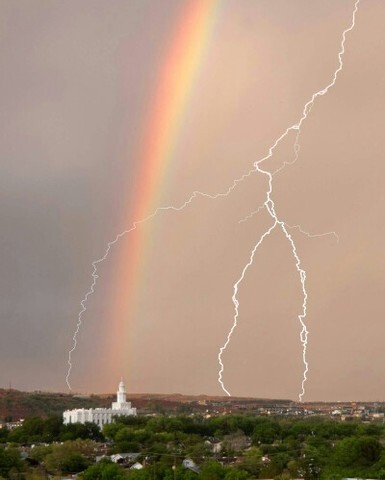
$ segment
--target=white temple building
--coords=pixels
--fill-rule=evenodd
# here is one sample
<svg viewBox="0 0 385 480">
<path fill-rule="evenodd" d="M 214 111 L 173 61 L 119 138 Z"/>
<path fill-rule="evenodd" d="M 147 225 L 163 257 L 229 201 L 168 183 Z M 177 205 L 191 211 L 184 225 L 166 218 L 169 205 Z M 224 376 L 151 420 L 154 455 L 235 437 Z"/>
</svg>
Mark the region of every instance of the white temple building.
<svg viewBox="0 0 385 480">
<path fill-rule="evenodd" d="M 112 407 L 110 408 L 79 409 L 67 410 L 63 413 L 63 418 L 64 424 L 91 422 L 97 424 L 101 429 L 104 424 L 112 423 L 114 417 L 119 416 L 126 416 L 137 415 L 136 408 L 131 407 L 131 402 L 126 402 L 126 389 L 122 379 L 118 386 L 117 397 L 117 401 L 112 403 Z"/>
</svg>

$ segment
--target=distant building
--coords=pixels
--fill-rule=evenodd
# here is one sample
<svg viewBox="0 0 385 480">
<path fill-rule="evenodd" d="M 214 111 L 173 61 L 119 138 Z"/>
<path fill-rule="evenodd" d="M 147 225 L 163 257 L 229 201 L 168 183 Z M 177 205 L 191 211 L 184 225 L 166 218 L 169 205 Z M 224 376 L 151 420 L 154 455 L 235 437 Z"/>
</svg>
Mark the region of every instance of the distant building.
<svg viewBox="0 0 385 480">
<path fill-rule="evenodd" d="M 220 453 L 222 449 L 222 441 L 217 438 L 213 437 L 209 437 L 204 442 L 207 447 L 210 448 L 213 453 Z"/>
<path fill-rule="evenodd" d="M 12 430 L 15 428 L 21 427 L 23 425 L 24 419 L 20 419 L 20 420 L 13 422 L 8 422 L 4 424 L 0 424 L 0 428 L 1 428 L 5 427 L 9 429 L 7 430 Z"/>
<path fill-rule="evenodd" d="M 63 413 L 63 418 L 64 424 L 91 422 L 97 424 L 100 428 L 106 424 L 112 423 L 114 417 L 119 416 L 136 416 L 137 414 L 136 408 L 131 407 L 131 402 L 126 402 L 126 389 L 122 380 L 119 384 L 117 394 L 117 401 L 112 403 L 112 408 L 77 409 L 67 410 Z"/>
<path fill-rule="evenodd" d="M 183 460 L 182 465 L 183 467 L 192 471 L 195 473 L 199 473 L 200 472 L 200 468 L 195 464 L 195 462 L 191 459 L 188 458 Z"/>
</svg>

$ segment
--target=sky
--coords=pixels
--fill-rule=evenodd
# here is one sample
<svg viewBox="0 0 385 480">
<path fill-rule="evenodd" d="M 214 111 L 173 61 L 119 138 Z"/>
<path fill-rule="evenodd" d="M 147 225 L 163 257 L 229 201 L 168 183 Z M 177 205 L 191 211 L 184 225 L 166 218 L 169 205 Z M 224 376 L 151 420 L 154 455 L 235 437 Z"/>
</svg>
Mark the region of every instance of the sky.
<svg viewBox="0 0 385 480">
<path fill-rule="evenodd" d="M 28 390 L 67 391 L 68 360 L 83 300 L 92 285 L 93 261 L 103 258 L 109 243 L 120 233 L 137 227 L 110 246 L 107 258 L 99 263 L 94 291 L 87 299 L 71 357 L 70 386 L 75 392 L 112 392 L 123 375 L 129 392 L 146 392 L 226 395 L 218 381 L 218 354 L 234 322 L 233 290 L 258 240 L 273 223 L 265 208 L 248 217 L 266 202 L 267 177 L 254 171 L 226 196 L 210 197 L 227 191 L 234 181 L 250 171 L 288 127 L 298 122 L 310 97 L 330 83 L 337 67 L 342 32 L 352 24 L 353 0 L 184 0 L 65 0 L 1 0 L 0 5 L 0 197 L 0 287 L 0 386 Z M 310 237 L 287 226 L 306 274 L 308 343 L 306 357 L 309 367 L 303 400 L 385 400 L 383 340 L 385 332 L 383 309 L 385 269 L 383 250 L 385 227 L 383 136 L 385 41 L 383 34 L 385 11 L 382 0 L 360 0 L 354 29 L 347 34 L 342 70 L 328 94 L 317 98 L 300 132 L 298 160 L 273 176 L 273 197 L 278 218 L 313 235 L 336 232 L 328 235 Z M 279 229 L 275 229 L 258 249 L 238 289 L 239 321 L 223 354 L 223 381 L 231 395 L 298 399 L 304 368 L 298 315 L 302 313 L 303 293 L 290 244 Z M 294 159 L 295 132 L 291 132 L 262 166 L 272 172 Z M 208 23 L 189 38 L 189 20 L 195 7 Z M 155 124 L 169 144 L 157 155 Z M 198 49 L 189 75 L 187 62 L 195 45 Z M 175 76 L 168 75 L 172 54 L 176 51 Z M 136 225 L 160 207 L 173 206 Z"/>
</svg>

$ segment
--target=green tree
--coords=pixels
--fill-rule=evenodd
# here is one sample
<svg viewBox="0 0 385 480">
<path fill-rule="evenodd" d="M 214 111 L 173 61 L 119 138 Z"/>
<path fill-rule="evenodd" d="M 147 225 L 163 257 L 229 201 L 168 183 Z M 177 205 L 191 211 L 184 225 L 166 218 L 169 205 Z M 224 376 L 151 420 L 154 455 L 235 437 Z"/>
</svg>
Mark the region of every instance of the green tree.
<svg viewBox="0 0 385 480">
<path fill-rule="evenodd" d="M 284 472 L 280 474 L 275 477 L 274 476 L 274 480 L 290 480 L 292 478 L 290 473 L 286 472 Z"/>
<path fill-rule="evenodd" d="M 77 452 L 73 452 L 62 449 L 55 449 L 45 457 L 45 466 L 49 472 L 57 473 L 61 472 L 66 473 L 76 473 L 81 471 L 88 467 L 90 463 L 83 455 Z"/>
<path fill-rule="evenodd" d="M 33 459 L 40 463 L 42 463 L 47 455 L 51 453 L 52 453 L 52 446 L 50 445 L 48 446 L 36 446 L 30 451 L 29 456 Z"/>
<path fill-rule="evenodd" d="M 224 479 L 226 472 L 226 470 L 217 462 L 213 461 L 209 461 L 205 463 L 204 463 L 201 470 L 200 476 L 199 478 L 203 480 L 220 480 Z"/>
<path fill-rule="evenodd" d="M 297 460 L 293 459 L 292 459 L 288 462 L 287 467 L 288 471 L 289 471 L 292 478 L 297 478 L 298 476 L 299 464 Z"/>
<path fill-rule="evenodd" d="M 78 440 L 76 441 L 68 441 L 63 444 L 59 444 L 53 445 L 47 448 L 43 461 L 48 471 L 52 473 L 64 472 L 67 473 L 76 473 L 82 471 L 89 466 L 90 462 L 87 457 L 89 457 L 93 452 L 95 446 L 93 442 L 88 440 Z M 40 453 L 38 450 L 37 454 L 40 458 L 44 453 L 43 449 Z M 36 454 L 32 451 L 34 455 Z"/>
<path fill-rule="evenodd" d="M 274 420 L 266 419 L 262 419 L 257 425 L 255 425 L 252 437 L 253 442 L 256 446 L 262 443 L 272 444 L 275 440 L 280 439 L 281 435 L 281 428 L 278 422 Z"/>
<path fill-rule="evenodd" d="M 262 458 L 262 454 L 259 448 L 253 447 L 246 451 L 241 463 L 241 468 L 251 475 L 257 477 L 261 471 L 263 467 Z"/>
<path fill-rule="evenodd" d="M 381 445 L 377 439 L 369 436 L 364 436 L 362 437 L 353 437 L 342 440 L 337 444 L 334 454 L 334 461 L 336 465 L 344 467 L 353 466 L 369 466 L 374 464 L 379 461 L 381 455 L 382 449 Z"/>
<path fill-rule="evenodd" d="M 146 469 L 130 471 L 127 477 L 131 480 L 151 480 L 156 479 L 161 478 L 156 475 L 156 469 L 155 472 L 155 477 L 154 474 L 154 470 L 151 471 L 148 467 Z M 163 474 L 162 477 L 163 479 Z"/>
<path fill-rule="evenodd" d="M 6 443 L 8 441 L 9 431 L 7 427 L 3 427 L 1 428 L 0 429 L 0 443 Z"/>
<path fill-rule="evenodd" d="M 230 470 L 229 468 L 225 475 L 224 480 L 249 480 L 253 478 L 254 477 L 251 477 L 249 473 L 239 468 L 231 468 Z"/>
<path fill-rule="evenodd" d="M 323 458 L 315 448 L 311 447 L 306 447 L 303 455 L 299 461 L 299 466 L 298 471 L 300 476 L 306 480 L 316 480 L 320 478 L 322 471 L 323 466 L 325 462 Z"/>
<path fill-rule="evenodd" d="M 0 448 L 0 475 L 6 478 L 9 478 L 9 474 L 12 470 L 16 472 L 19 472 L 23 470 L 23 466 L 18 450 L 14 448 Z"/>
<path fill-rule="evenodd" d="M 43 422 L 43 442 L 51 442 L 59 439 L 61 431 L 63 427 L 63 420 L 61 416 L 52 416 Z"/>
<path fill-rule="evenodd" d="M 98 463 L 89 467 L 81 474 L 81 478 L 85 480 L 122 480 L 127 479 L 127 476 L 123 469 L 118 465 L 106 460 L 103 460 Z M 139 480 L 146 480 L 146 477 L 143 477 Z"/>
<path fill-rule="evenodd" d="M 115 438 L 117 434 L 124 426 L 120 423 L 115 422 L 108 424 L 104 425 L 103 429 L 103 433 L 105 437 L 111 440 L 115 441 Z"/>
<path fill-rule="evenodd" d="M 86 422 L 85 424 L 76 423 L 72 424 L 64 425 L 61 431 L 60 438 L 61 441 L 81 439 L 89 439 L 97 441 L 103 441 L 104 439 L 103 435 L 99 428 L 96 424 L 90 422 Z"/>
</svg>

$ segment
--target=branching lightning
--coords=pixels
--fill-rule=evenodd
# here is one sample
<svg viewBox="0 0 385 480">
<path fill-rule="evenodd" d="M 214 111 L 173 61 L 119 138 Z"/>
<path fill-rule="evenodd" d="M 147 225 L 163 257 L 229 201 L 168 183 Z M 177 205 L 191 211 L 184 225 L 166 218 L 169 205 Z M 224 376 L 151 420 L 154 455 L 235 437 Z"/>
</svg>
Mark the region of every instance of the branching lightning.
<svg viewBox="0 0 385 480">
<path fill-rule="evenodd" d="M 90 296 L 94 294 L 98 276 L 98 266 L 105 261 L 108 257 L 112 247 L 119 242 L 120 239 L 138 228 L 142 224 L 152 219 L 161 212 L 170 211 L 180 212 L 189 206 L 196 198 L 201 197 L 208 198 L 214 200 L 222 197 L 226 197 L 242 182 L 252 174 L 255 173 L 255 168 L 253 168 L 239 178 L 234 180 L 228 189 L 224 192 L 214 194 L 210 194 L 198 191 L 194 191 L 188 199 L 184 203 L 177 207 L 175 206 L 170 206 L 158 207 L 154 212 L 143 219 L 133 222 L 132 227 L 117 234 L 114 240 L 110 241 L 108 243 L 103 256 L 92 262 L 92 283 L 80 303 L 81 307 L 78 316 L 76 326 L 72 340 L 73 340 L 72 346 L 68 353 L 68 359 L 67 363 L 68 367 L 66 377 L 66 383 L 69 389 L 72 390 L 70 382 L 70 378 L 73 365 L 72 364 L 72 355 L 77 347 L 77 343 L 78 335 L 80 331 L 83 319 L 83 315 L 87 309 L 87 303 Z"/>
<path fill-rule="evenodd" d="M 294 229 L 298 229 L 299 232 L 303 234 L 309 238 L 323 237 L 326 236 L 334 236 L 336 240 L 337 243 L 339 243 L 340 238 L 338 234 L 336 232 L 332 231 L 323 233 L 313 234 L 310 233 L 302 229 L 301 225 L 296 225 L 292 226 L 286 223 L 286 227 L 290 230 Z"/>
<path fill-rule="evenodd" d="M 234 322 L 227 336 L 225 344 L 220 348 L 218 356 L 218 360 L 221 367 L 219 373 L 218 380 L 222 388 L 227 395 L 231 396 L 230 392 L 226 388 L 222 380 L 222 374 L 224 370 L 224 365 L 222 362 L 222 355 L 225 350 L 230 342 L 232 334 L 237 326 L 238 322 L 239 311 L 238 290 L 239 286 L 243 280 L 248 269 L 253 263 L 255 254 L 257 250 L 263 242 L 268 235 L 274 230 L 277 224 L 277 220 L 260 238 L 254 247 L 251 253 L 248 263 L 244 267 L 242 271 L 241 275 L 237 281 L 234 285 L 232 300 L 234 305 L 235 313 L 233 318 Z"/>
<path fill-rule="evenodd" d="M 272 183 L 273 175 L 283 170 L 285 166 L 293 164 L 298 158 L 300 148 L 299 139 L 302 124 L 306 119 L 316 99 L 326 94 L 335 83 L 339 72 L 343 69 L 342 57 L 345 51 L 345 42 L 346 34 L 354 28 L 356 14 L 360 0 L 355 1 L 351 25 L 342 34 L 341 48 L 338 54 L 339 66 L 335 71 L 331 82 L 323 89 L 315 93 L 305 105 L 301 117 L 297 123 L 289 127 L 274 143 L 269 149 L 267 155 L 255 163 L 252 169 L 233 182 L 225 192 L 210 194 L 198 191 L 194 191 L 186 201 L 179 206 L 169 206 L 159 207 L 146 217 L 140 220 L 133 222 L 132 227 L 116 235 L 115 239 L 108 243 L 103 256 L 92 262 L 92 283 L 80 303 L 80 308 L 74 333 L 72 346 L 68 353 L 68 368 L 66 378 L 67 387 L 71 390 L 70 378 L 73 365 L 72 357 L 77 347 L 78 336 L 83 322 L 83 316 L 87 309 L 87 304 L 90 296 L 94 294 L 98 276 L 98 267 L 107 259 L 112 248 L 125 236 L 136 229 L 142 224 L 152 219 L 161 212 L 170 211 L 180 212 L 186 208 L 198 197 L 205 197 L 213 200 L 229 196 L 238 185 L 254 173 L 261 173 L 267 177 L 269 186 L 264 204 L 251 214 L 240 222 L 245 221 L 262 209 L 266 208 L 273 221 L 272 225 L 260 238 L 253 248 L 248 262 L 244 267 L 240 277 L 234 285 L 232 300 L 234 305 L 235 313 L 232 326 L 225 343 L 220 349 L 218 356 L 220 367 L 218 375 L 218 380 L 225 393 L 230 396 L 230 392 L 226 388 L 222 379 L 223 377 L 224 365 L 222 361 L 222 355 L 230 342 L 233 333 L 237 325 L 239 312 L 238 289 L 244 278 L 248 269 L 253 263 L 255 254 L 263 242 L 278 225 L 290 244 L 301 283 L 303 295 L 302 313 L 298 316 L 301 327 L 300 336 L 304 369 L 301 392 L 299 396 L 301 401 L 305 391 L 305 383 L 307 379 L 308 364 L 306 359 L 308 332 L 305 322 L 307 305 L 307 292 L 305 287 L 306 273 L 302 268 L 293 239 L 287 229 L 300 227 L 290 227 L 279 219 L 275 211 L 275 205 L 271 197 L 273 188 Z M 272 173 L 262 169 L 260 165 L 273 156 L 274 151 L 284 138 L 288 136 L 291 131 L 296 131 L 296 138 L 294 144 L 295 158 L 290 162 L 285 162 L 279 169 Z"/>
<path fill-rule="evenodd" d="M 265 204 L 264 204 L 260 206 L 255 210 L 242 219 L 237 223 L 241 224 L 239 223 L 244 223 L 251 219 L 252 218 L 260 212 L 260 211 L 265 209 Z"/>
<path fill-rule="evenodd" d="M 297 160 L 300 148 L 299 143 L 299 139 L 302 125 L 307 118 L 313 106 L 316 99 L 328 93 L 329 89 L 335 85 L 339 73 L 343 67 L 342 57 L 345 51 L 346 34 L 354 28 L 355 24 L 355 19 L 360 0 L 355 0 L 351 23 L 349 27 L 343 31 L 342 38 L 338 55 L 338 66 L 333 75 L 332 80 L 327 86 L 313 94 L 310 100 L 305 104 L 302 114 L 298 122 L 287 128 L 285 132 L 279 137 L 269 149 L 267 155 L 254 164 L 256 171 L 267 177 L 269 186 L 264 205 L 273 221 L 273 225 L 263 234 L 253 248 L 248 262 L 244 267 L 239 278 L 233 286 L 233 294 L 232 299 L 234 306 L 234 312 L 233 323 L 223 346 L 219 348 L 218 359 L 220 367 L 218 374 L 218 380 L 223 390 L 227 395 L 231 395 L 223 381 L 224 364 L 222 358 L 223 354 L 230 342 L 233 333 L 238 323 L 239 309 L 238 291 L 247 271 L 254 261 L 255 253 L 268 235 L 279 225 L 286 238 L 290 244 L 295 261 L 295 265 L 300 278 L 303 297 L 302 312 L 298 317 L 300 324 L 300 339 L 302 346 L 302 355 L 304 367 L 299 400 L 302 401 L 305 391 L 305 385 L 309 368 L 307 360 L 307 346 L 309 333 L 305 322 L 307 311 L 307 302 L 308 296 L 306 288 L 306 272 L 301 266 L 301 262 L 296 249 L 295 243 L 284 222 L 278 218 L 275 208 L 275 204 L 272 198 L 273 184 L 272 186 L 273 175 L 282 170 L 286 165 L 286 163 L 279 169 L 272 173 L 261 168 L 262 163 L 272 157 L 277 146 L 288 136 L 291 131 L 296 131 L 297 133 L 294 144 L 295 159 L 292 163 Z"/>
<path fill-rule="evenodd" d="M 289 230 L 296 229 L 301 233 L 309 238 L 312 238 L 328 236 L 334 236 L 336 240 L 337 243 L 339 243 L 340 238 L 338 234 L 334 231 L 325 232 L 321 233 L 316 233 L 316 234 L 308 232 L 303 229 L 301 225 L 297 224 L 298 225 L 289 225 L 286 221 L 285 224 L 286 226 Z M 261 211 L 265 209 L 267 207 L 264 205 L 262 205 L 245 217 L 238 222 L 239 224 L 244 223 L 251 219 Z"/>
</svg>

